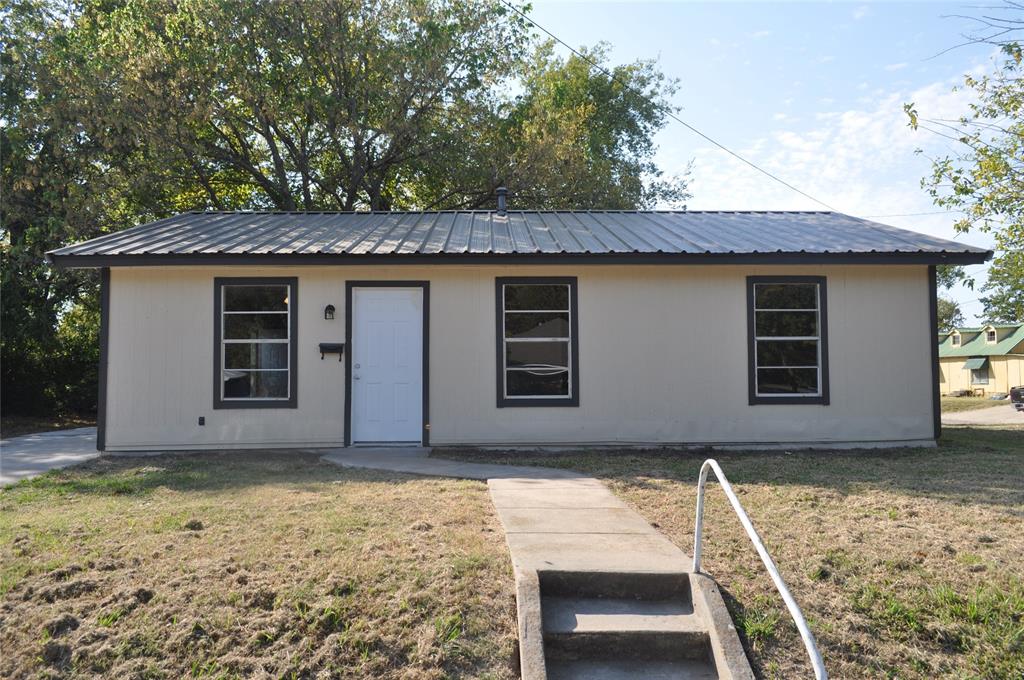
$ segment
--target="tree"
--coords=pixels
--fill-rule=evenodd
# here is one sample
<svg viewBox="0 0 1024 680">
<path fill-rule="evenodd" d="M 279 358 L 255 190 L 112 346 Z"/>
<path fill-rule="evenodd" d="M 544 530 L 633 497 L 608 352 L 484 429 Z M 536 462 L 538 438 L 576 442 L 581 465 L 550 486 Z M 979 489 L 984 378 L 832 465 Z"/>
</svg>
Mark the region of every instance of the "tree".
<svg viewBox="0 0 1024 680">
<path fill-rule="evenodd" d="M 952 265 L 939 265 L 936 269 L 936 280 L 938 289 L 949 289 L 965 278 L 965 272 L 964 267 Z"/>
<path fill-rule="evenodd" d="M 664 125 L 670 107 L 666 98 L 675 91 L 675 82 L 667 81 L 652 62 L 641 61 L 616 67 L 608 64 L 606 44 L 564 59 L 554 54 L 553 43 L 543 43 L 521 69 L 522 94 L 509 101 L 497 101 L 488 115 L 492 122 L 479 126 L 481 133 L 468 138 L 465 147 L 452 149 L 453 157 L 431 167 L 418 186 L 414 202 L 430 207 L 453 206 L 473 208 L 491 204 L 495 186 L 507 186 L 516 205 L 540 209 L 630 209 L 681 204 L 688 196 L 684 177 L 665 178 L 654 162 L 653 134 Z M 590 64 L 599 64 L 609 75 Z"/>
<path fill-rule="evenodd" d="M 199 209 L 355 210 L 472 208 L 493 205 L 495 188 L 507 183 L 518 206 L 635 208 L 677 202 L 686 198 L 685 178 L 664 178 L 653 162 L 653 136 L 664 123 L 673 87 L 651 62 L 612 67 L 612 79 L 578 58 L 559 59 L 527 29 L 526 20 L 501 3 L 460 0 L 339 0 L 242 3 L 235 0 L 78 0 L 14 0 L 0 14 L 3 50 L 0 210 L 4 297 L 0 351 L 4 412 L 79 408 L 88 387 L 80 384 L 81 362 L 71 361 L 91 336 L 70 331 L 93 323 L 98 278 L 91 272 L 55 272 L 42 261 L 46 250 L 178 212 Z M 606 50 L 600 47 L 587 54 L 606 64 Z"/>
<path fill-rule="evenodd" d="M 53 412 L 65 409 L 54 385 L 70 383 L 56 328 L 65 309 L 95 292 L 97 278 L 91 272 L 56 272 L 44 264 L 43 253 L 66 242 L 97 236 L 101 224 L 113 229 L 130 224 L 127 214 L 119 213 L 108 189 L 120 181 L 116 169 L 103 167 L 97 144 L 79 134 L 78 119 L 57 73 L 62 68 L 57 47 L 67 36 L 66 16 L 41 1 L 16 2 L 0 14 L 0 29 L 5 47 L 0 58 L 3 75 L 0 85 L 3 125 L 0 129 L 0 226 L 0 286 L 4 300 L 0 310 L 0 384 L 5 412 Z"/>
<path fill-rule="evenodd" d="M 904 105 L 912 128 L 923 129 L 954 142 L 960 147 L 956 153 L 934 160 L 931 174 L 922 180 L 922 186 L 928 191 L 936 205 L 963 214 L 954 224 L 958 232 L 976 230 L 993 234 L 997 253 L 990 268 L 988 279 L 981 290 L 990 294 L 981 297 L 985 315 L 992 321 L 1024 321 L 1024 260 L 1021 255 L 1024 244 L 1024 76 L 1024 53 L 1016 37 L 1024 27 L 1024 4 L 1008 1 L 1004 6 L 1005 16 L 978 17 L 982 32 L 968 37 L 968 42 L 979 42 L 997 45 L 1003 53 L 999 66 L 993 73 L 981 77 L 965 76 L 964 84 L 977 96 L 967 115 L 955 120 L 921 118 L 913 103 Z"/>
<path fill-rule="evenodd" d="M 937 305 L 938 331 L 943 332 L 947 332 L 964 325 L 964 317 L 958 305 L 955 301 L 946 298 L 940 297 L 937 300 Z"/>
</svg>

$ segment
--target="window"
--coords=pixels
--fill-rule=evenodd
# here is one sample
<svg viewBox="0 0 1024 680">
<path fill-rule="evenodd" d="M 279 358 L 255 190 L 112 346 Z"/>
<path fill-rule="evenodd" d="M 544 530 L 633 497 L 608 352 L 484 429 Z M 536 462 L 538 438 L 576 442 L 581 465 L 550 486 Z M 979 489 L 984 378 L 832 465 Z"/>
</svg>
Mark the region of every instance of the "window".
<svg viewBox="0 0 1024 680">
<path fill-rule="evenodd" d="M 997 334 L 996 330 L 992 329 L 988 329 L 986 332 L 986 344 L 995 344 L 997 341 Z"/>
<path fill-rule="evenodd" d="M 215 369 L 214 408 L 296 408 L 296 394 L 297 278 L 216 278 L 215 283 Z"/>
<path fill-rule="evenodd" d="M 824 277 L 795 276 L 791 277 L 760 276 L 748 278 L 748 388 L 750 404 L 829 404 L 826 298 L 826 282 Z"/>
<path fill-rule="evenodd" d="M 952 346 L 957 347 L 961 346 L 961 335 L 958 333 L 954 333 L 952 336 Z"/>
<path fill-rule="evenodd" d="M 518 406 L 578 406 L 578 336 L 576 313 L 576 278 L 500 278 L 496 279 L 497 327 L 497 407 Z"/>
<path fill-rule="evenodd" d="M 971 385 L 986 385 L 989 383 L 989 379 L 987 366 L 981 367 L 983 368 L 971 369 Z"/>
</svg>

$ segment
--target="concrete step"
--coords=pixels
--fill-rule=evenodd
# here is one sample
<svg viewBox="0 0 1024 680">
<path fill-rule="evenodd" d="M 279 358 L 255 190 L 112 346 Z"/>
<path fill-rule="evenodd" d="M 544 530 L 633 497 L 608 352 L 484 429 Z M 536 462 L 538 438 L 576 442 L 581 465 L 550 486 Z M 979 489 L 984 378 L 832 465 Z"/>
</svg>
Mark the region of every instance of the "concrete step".
<svg viewBox="0 0 1024 680">
<path fill-rule="evenodd" d="M 699 661 L 654 661 L 650 662 L 630 661 L 588 660 L 584 661 L 547 661 L 547 680 L 636 680 L 641 678 L 645 680 L 719 680 L 719 675 L 711 663 Z"/>
<path fill-rule="evenodd" d="M 675 631 L 624 630 L 593 632 L 571 632 L 565 633 L 545 631 L 543 635 L 545 658 L 550 661 L 639 661 L 643 662 L 666 661 L 708 661 L 712 658 L 709 633 L 705 630 L 690 629 Z"/>
<path fill-rule="evenodd" d="M 521 637 L 529 642 L 528 665 L 524 666 L 524 680 L 612 680 L 630 678 L 706 680 L 712 678 L 754 680 L 718 591 L 705 576 L 682 571 L 600 571 L 542 570 L 534 572 L 531 593 L 516 593 L 523 603 Z"/>
<path fill-rule="evenodd" d="M 542 596 L 542 613 L 543 629 L 545 633 L 567 634 L 577 632 L 612 632 L 619 631 L 682 632 L 704 631 L 704 626 L 693 614 L 692 604 L 681 599 L 643 600 L 619 598 L 602 598 L 560 597 Z"/>
<path fill-rule="evenodd" d="M 541 596 L 596 598 L 617 598 L 643 600 L 675 600 L 689 604 L 692 612 L 692 597 L 689 574 L 684 572 L 610 572 L 588 571 L 539 571 L 538 576 Z"/>
</svg>

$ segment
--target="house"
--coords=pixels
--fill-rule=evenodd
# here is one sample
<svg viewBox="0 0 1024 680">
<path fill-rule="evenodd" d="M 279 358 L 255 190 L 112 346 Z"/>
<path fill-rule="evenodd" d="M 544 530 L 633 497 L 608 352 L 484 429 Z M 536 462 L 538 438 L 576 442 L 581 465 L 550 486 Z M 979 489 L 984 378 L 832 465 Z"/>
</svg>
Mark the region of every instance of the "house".
<svg viewBox="0 0 1024 680">
<path fill-rule="evenodd" d="M 1024 385 L 1024 323 L 1014 324 L 989 324 L 981 327 L 957 328 L 949 332 L 939 334 L 940 390 L 942 394 L 958 394 L 969 392 L 981 395 L 1008 394 L 1012 387 Z"/>
<path fill-rule="evenodd" d="M 203 212 L 182 214 L 50 252 L 47 257 L 58 268 L 99 268 L 102 273 L 102 349 L 98 446 L 106 450 L 313 447 L 392 443 L 503 446 L 584 445 L 916 445 L 934 442 L 939 430 L 935 265 L 981 263 L 992 255 L 985 250 L 831 212 L 499 211 L 352 213 Z"/>
</svg>

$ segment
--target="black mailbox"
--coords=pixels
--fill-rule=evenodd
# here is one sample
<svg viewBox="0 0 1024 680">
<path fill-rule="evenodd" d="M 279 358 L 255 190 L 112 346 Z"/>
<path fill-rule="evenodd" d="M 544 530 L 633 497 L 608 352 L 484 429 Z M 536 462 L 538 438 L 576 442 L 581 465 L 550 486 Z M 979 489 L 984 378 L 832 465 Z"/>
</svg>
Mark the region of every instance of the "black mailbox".
<svg viewBox="0 0 1024 680">
<path fill-rule="evenodd" d="M 339 356 L 339 361 L 341 361 L 345 346 L 345 343 L 320 343 L 319 348 L 321 355 L 321 359 L 323 360 L 325 355 L 337 353 Z"/>
</svg>

